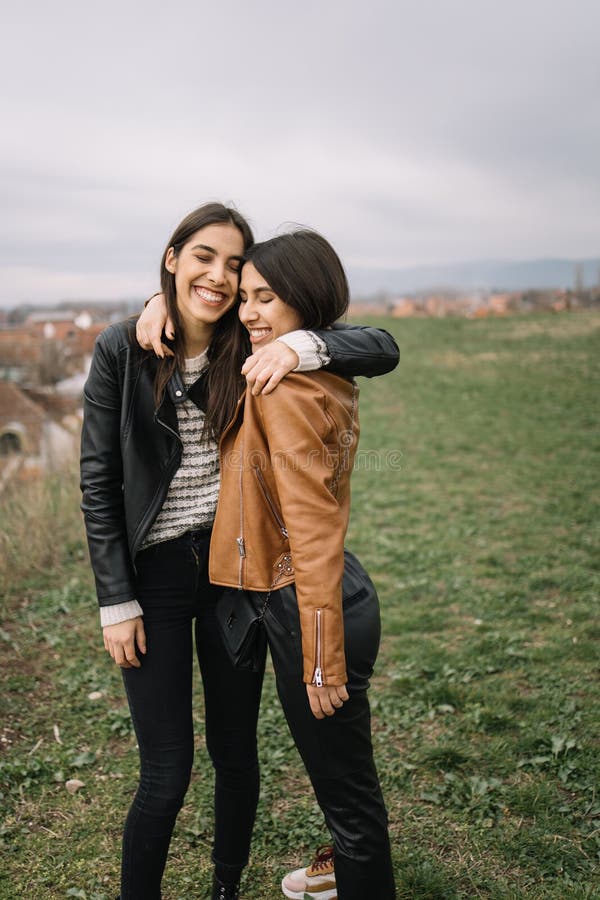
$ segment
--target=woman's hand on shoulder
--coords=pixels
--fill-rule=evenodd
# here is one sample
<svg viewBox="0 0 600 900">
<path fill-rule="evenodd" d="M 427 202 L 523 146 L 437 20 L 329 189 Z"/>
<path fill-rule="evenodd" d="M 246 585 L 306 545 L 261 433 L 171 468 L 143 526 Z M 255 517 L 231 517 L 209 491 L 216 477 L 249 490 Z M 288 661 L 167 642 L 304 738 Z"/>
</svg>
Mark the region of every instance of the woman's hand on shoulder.
<svg viewBox="0 0 600 900">
<path fill-rule="evenodd" d="M 146 653 L 146 638 L 142 616 L 112 625 L 103 627 L 104 646 L 117 665 L 123 668 L 140 667 L 141 663 L 136 653 L 136 647 L 142 655 Z"/>
<path fill-rule="evenodd" d="M 326 716 L 332 716 L 336 711 L 342 707 L 343 703 L 350 698 L 345 685 L 336 686 L 324 685 L 321 688 L 307 683 L 306 689 L 311 710 L 314 716 L 318 719 L 322 719 Z"/>
<path fill-rule="evenodd" d="M 172 356 L 174 352 L 161 341 L 163 331 L 170 340 L 174 339 L 174 326 L 172 320 L 167 314 L 166 302 L 164 294 L 160 293 L 153 296 L 147 303 L 136 324 L 136 338 L 141 347 L 146 350 L 153 349 L 157 357 Z"/>
<path fill-rule="evenodd" d="M 286 375 L 293 371 L 299 365 L 299 358 L 297 353 L 281 341 L 276 340 L 259 349 L 246 359 L 241 373 L 246 377 L 247 384 L 253 395 L 266 394 L 270 393 Z"/>
</svg>

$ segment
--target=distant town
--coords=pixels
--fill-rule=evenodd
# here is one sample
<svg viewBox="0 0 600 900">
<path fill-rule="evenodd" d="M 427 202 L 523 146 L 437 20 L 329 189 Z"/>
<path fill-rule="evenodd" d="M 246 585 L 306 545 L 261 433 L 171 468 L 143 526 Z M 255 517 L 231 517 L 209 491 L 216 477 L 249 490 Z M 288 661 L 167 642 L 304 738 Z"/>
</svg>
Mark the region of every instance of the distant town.
<svg viewBox="0 0 600 900">
<path fill-rule="evenodd" d="M 92 312 L 70 308 L 39 311 L 21 308 L 4 313 L 0 321 L 0 493 L 11 480 L 31 479 L 45 472 L 59 469 L 73 461 L 77 456 L 81 423 L 81 395 L 96 337 L 111 320 L 104 309 L 94 307 Z"/>
<path fill-rule="evenodd" d="M 383 294 L 363 300 L 353 300 L 350 306 L 351 317 L 370 316 L 390 316 L 394 318 L 427 317 L 455 317 L 474 318 L 536 312 L 558 312 L 596 307 L 600 308 L 600 285 L 594 288 L 542 290 L 499 291 L 477 290 L 468 292 L 448 290 L 416 292 L 399 296 Z"/>
<path fill-rule="evenodd" d="M 73 463 L 78 452 L 81 423 L 81 397 L 96 337 L 109 324 L 140 311 L 142 300 L 121 302 L 65 302 L 52 308 L 23 305 L 0 311 L 0 493 L 10 481 L 26 480 Z M 465 317 L 474 319 L 540 311 L 551 314 L 600 306 L 600 286 L 589 288 L 575 282 L 572 290 L 481 291 L 465 292 L 447 290 L 397 295 L 385 293 L 352 301 L 349 312 L 351 318 L 390 317 Z"/>
</svg>

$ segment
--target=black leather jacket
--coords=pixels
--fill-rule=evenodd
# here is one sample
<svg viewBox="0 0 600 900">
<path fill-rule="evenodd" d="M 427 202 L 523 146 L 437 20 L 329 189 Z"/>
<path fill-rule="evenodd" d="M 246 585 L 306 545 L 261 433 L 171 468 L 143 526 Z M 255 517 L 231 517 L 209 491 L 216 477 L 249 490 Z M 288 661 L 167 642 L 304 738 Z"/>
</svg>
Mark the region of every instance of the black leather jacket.
<svg viewBox="0 0 600 900">
<path fill-rule="evenodd" d="M 187 392 L 179 373 L 175 373 L 168 384 L 162 404 L 155 410 L 153 398 L 153 385 L 157 362 L 155 354 L 141 350 L 135 339 L 135 322 L 129 320 L 108 327 L 97 339 L 91 368 L 84 390 L 84 417 L 81 448 L 81 470 L 82 508 L 99 603 L 103 606 L 129 601 L 135 597 L 135 556 L 164 502 L 172 479 L 180 464 L 181 452 L 176 406 L 188 396 L 202 406 L 202 376 Z M 315 332 L 325 341 L 330 359 L 329 370 L 344 376 L 385 374 L 396 367 L 400 353 L 393 338 L 385 331 L 369 327 L 339 325 L 329 330 Z"/>
</svg>

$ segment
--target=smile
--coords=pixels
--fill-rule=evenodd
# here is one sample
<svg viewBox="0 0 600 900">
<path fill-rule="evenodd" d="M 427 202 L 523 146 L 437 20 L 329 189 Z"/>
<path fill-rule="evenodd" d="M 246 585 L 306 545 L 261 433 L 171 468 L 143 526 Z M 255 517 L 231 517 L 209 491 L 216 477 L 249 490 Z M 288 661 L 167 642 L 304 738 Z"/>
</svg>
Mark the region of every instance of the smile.
<svg viewBox="0 0 600 900">
<path fill-rule="evenodd" d="M 264 338 L 272 335 L 272 328 L 268 327 L 264 328 L 252 328 L 248 327 L 250 338 L 251 343 L 260 342 Z"/>
<path fill-rule="evenodd" d="M 196 296 L 205 303 L 211 305 L 216 306 L 221 304 L 228 299 L 226 295 L 221 293 L 212 291 L 204 287 L 193 285 L 193 289 Z"/>
</svg>

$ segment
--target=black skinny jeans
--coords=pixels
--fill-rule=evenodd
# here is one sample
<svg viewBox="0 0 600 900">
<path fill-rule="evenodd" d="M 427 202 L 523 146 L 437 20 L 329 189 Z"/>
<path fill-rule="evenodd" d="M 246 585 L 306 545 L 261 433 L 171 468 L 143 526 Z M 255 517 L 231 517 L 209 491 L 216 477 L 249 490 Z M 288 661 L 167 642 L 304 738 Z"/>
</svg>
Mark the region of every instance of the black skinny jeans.
<svg viewBox="0 0 600 900">
<path fill-rule="evenodd" d="M 195 618 L 196 649 L 202 677 L 206 714 L 206 744 L 215 769 L 215 818 L 214 861 L 241 869 L 247 862 L 259 791 L 256 728 L 263 674 L 233 669 L 225 652 L 213 611 L 222 589 L 209 585 L 207 570 L 210 532 L 190 532 L 179 538 L 152 546 L 136 557 L 138 600 L 144 611 L 147 651 L 140 667 L 122 670 L 140 754 L 140 782 L 127 818 L 123 838 L 121 900 L 161 900 L 160 885 L 174 824 L 189 784 L 193 758 L 192 687 L 193 644 L 192 625 Z"/>
<path fill-rule="evenodd" d="M 380 633 L 379 605 L 375 588 L 357 559 L 345 550 L 343 594 L 345 649 L 349 699 L 333 716 L 318 720 L 311 713 L 303 677 L 303 663 L 299 614 L 294 585 L 272 592 L 264 621 L 275 673 L 277 689 L 290 730 L 303 760 L 333 839 L 338 900 L 395 900 L 395 890 L 386 812 L 372 751 L 370 710 L 367 691 L 379 645 Z M 261 610 L 265 595 L 253 594 L 253 602 Z"/>
</svg>

